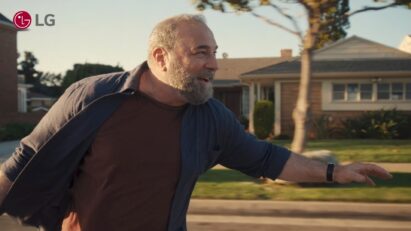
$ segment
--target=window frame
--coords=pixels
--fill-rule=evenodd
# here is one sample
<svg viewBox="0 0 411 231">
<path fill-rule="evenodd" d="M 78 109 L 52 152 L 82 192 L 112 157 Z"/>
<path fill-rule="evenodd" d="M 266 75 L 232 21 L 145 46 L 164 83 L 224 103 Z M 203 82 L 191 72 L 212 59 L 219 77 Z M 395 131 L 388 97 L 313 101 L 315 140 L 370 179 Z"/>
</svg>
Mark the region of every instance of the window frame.
<svg viewBox="0 0 411 231">
<path fill-rule="evenodd" d="M 338 103 L 351 103 L 374 102 L 404 102 L 411 101 L 411 85 L 411 81 L 399 81 L 375 82 L 351 81 L 346 82 L 334 81 L 330 81 L 331 87 L 331 102 Z M 394 93 L 393 84 L 401 84 L 402 86 L 401 95 L 401 99 L 393 99 Z M 362 98 L 362 94 L 368 93 L 368 95 L 370 91 L 364 91 L 361 87 L 367 85 L 371 85 L 371 99 L 366 99 Z M 350 92 L 349 91 L 349 85 L 356 85 L 358 89 L 354 92 L 355 94 L 355 99 L 350 100 L 349 97 Z M 381 93 L 379 90 L 379 85 L 383 85 L 388 84 L 388 90 Z M 335 86 L 341 86 L 342 84 L 344 87 L 344 92 L 340 91 L 335 91 Z M 379 95 L 383 93 L 388 94 L 388 99 L 383 99 L 379 98 Z M 333 96 L 337 95 L 341 95 L 342 92 L 345 99 L 337 99 Z M 400 93 L 399 89 L 396 93 Z M 410 98 L 407 98 L 408 95 Z"/>
</svg>

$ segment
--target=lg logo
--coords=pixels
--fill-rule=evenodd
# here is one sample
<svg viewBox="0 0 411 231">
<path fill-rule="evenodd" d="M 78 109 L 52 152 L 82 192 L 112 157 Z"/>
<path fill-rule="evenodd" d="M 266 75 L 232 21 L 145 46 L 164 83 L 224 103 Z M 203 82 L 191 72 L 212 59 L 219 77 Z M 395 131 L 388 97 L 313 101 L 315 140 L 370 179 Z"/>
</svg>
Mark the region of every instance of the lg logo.
<svg viewBox="0 0 411 231">
<path fill-rule="evenodd" d="M 14 25 L 19 29 L 26 29 L 30 26 L 32 22 L 32 18 L 30 14 L 26 11 L 19 11 L 14 15 L 13 20 Z M 55 24 L 54 14 L 49 14 L 45 15 L 44 20 L 40 22 L 39 15 L 35 13 L 35 25 L 38 26 L 54 26 Z"/>
</svg>

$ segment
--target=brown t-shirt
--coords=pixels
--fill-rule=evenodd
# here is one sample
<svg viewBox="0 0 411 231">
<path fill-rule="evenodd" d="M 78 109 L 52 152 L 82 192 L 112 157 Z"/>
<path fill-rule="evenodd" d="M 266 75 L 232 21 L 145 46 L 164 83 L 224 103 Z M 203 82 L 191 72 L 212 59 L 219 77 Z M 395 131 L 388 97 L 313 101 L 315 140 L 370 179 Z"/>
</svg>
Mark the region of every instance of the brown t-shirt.
<svg viewBox="0 0 411 231">
<path fill-rule="evenodd" d="M 172 107 L 156 101 L 141 93 L 137 92 L 135 96 L 130 96 L 108 120 L 103 124 L 98 133 L 75 178 L 72 190 L 73 199 L 71 207 L 63 222 L 62 231 L 98 231 L 113 230 L 120 231 L 124 230 L 131 231 L 166 231 L 171 204 L 179 177 L 180 169 L 180 130 L 184 107 Z"/>
</svg>

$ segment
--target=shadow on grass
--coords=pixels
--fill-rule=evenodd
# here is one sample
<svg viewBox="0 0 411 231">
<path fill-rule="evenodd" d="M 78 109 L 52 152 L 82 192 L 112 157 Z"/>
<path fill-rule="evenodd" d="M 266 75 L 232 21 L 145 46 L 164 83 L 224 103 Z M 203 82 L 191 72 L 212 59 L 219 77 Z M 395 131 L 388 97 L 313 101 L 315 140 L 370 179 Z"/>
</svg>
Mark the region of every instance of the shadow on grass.
<svg viewBox="0 0 411 231">
<path fill-rule="evenodd" d="M 391 173 L 393 176 L 393 178 L 389 180 L 382 180 L 374 178 L 373 179 L 375 182 L 377 186 L 375 187 L 406 187 L 411 188 L 411 173 Z M 341 186 L 342 187 L 368 187 L 362 184 L 354 183 L 349 185 Z"/>
</svg>

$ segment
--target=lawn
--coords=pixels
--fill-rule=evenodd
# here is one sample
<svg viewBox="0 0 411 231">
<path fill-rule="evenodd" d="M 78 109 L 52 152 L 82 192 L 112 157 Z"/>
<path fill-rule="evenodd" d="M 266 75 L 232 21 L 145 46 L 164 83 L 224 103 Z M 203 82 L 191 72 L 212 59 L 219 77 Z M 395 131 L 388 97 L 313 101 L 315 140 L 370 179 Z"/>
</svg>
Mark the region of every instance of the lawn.
<svg viewBox="0 0 411 231">
<path fill-rule="evenodd" d="M 361 140 L 319 140 L 309 141 L 307 147 L 307 151 L 314 150 L 320 150 L 324 149 L 332 151 L 335 154 L 339 161 L 355 161 L 378 162 L 401 163 L 411 163 L 411 140 Z M 289 147 L 291 142 L 292 141 L 276 140 L 272 143 L 284 146 Z"/>
<path fill-rule="evenodd" d="M 291 185 L 280 185 L 276 183 L 264 183 L 260 180 L 249 177 L 239 172 L 227 169 L 214 169 L 201 176 L 197 184 L 193 193 L 193 198 L 212 199 L 236 199 L 259 200 L 301 200 L 324 201 L 347 201 L 370 202 L 392 202 L 411 203 L 411 173 L 393 173 L 394 179 L 387 181 L 376 180 L 377 186 L 373 187 L 358 184 L 340 185 L 307 186 Z"/>
</svg>

